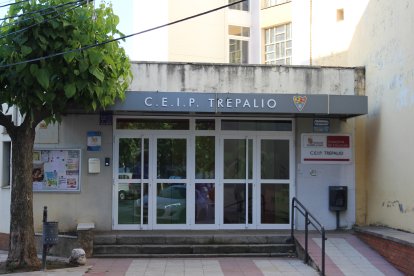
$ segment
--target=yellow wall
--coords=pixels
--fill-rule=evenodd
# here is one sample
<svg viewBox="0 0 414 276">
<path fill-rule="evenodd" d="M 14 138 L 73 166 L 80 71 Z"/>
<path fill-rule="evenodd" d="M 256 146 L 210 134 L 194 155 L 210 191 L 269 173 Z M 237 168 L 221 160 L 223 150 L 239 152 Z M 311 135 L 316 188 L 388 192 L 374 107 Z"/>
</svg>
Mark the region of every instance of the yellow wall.
<svg viewBox="0 0 414 276">
<path fill-rule="evenodd" d="M 169 27 L 168 39 L 169 43 L 168 56 L 168 61 L 197 62 L 227 62 L 227 48 L 225 48 L 227 35 L 227 26 L 225 23 L 227 9 L 222 10 L 192 19 L 184 23 L 177 24 Z M 227 1 L 221 0 L 211 0 L 207 1 L 203 0 L 175 0 L 173 5 L 169 5 L 169 17 L 168 21 L 171 22 L 209 10 L 227 4 Z"/>
<path fill-rule="evenodd" d="M 260 27 L 263 29 L 291 22 L 292 16 L 292 6 L 291 2 L 284 4 L 267 8 L 261 9 L 260 14 Z"/>
<path fill-rule="evenodd" d="M 313 50 L 313 57 L 316 64 L 323 65 L 366 66 L 366 94 L 369 100 L 369 116 L 357 119 L 356 126 L 358 135 L 357 154 L 360 158 L 357 162 L 357 222 L 362 223 L 383 225 L 414 232 L 414 187 L 412 177 L 414 158 L 414 148 L 411 143 L 414 132 L 412 125 L 414 114 L 414 57 L 412 36 L 414 29 L 414 6 L 410 1 L 364 0 L 341 1 L 322 0 L 314 1 Z M 336 10 L 339 6 L 344 8 L 344 22 L 336 22 Z M 367 208 L 364 213 L 365 204 Z"/>
</svg>

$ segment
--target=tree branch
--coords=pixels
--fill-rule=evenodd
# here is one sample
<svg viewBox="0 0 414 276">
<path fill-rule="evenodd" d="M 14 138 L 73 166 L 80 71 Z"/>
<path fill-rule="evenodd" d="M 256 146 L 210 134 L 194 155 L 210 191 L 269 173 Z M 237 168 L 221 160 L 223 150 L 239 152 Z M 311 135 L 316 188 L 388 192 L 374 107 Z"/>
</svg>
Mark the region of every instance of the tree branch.
<svg viewBox="0 0 414 276">
<path fill-rule="evenodd" d="M 13 133 L 16 127 L 13 122 L 12 119 L 8 116 L 7 116 L 2 112 L 0 112 L 0 125 L 4 126 L 9 134 Z"/>
</svg>

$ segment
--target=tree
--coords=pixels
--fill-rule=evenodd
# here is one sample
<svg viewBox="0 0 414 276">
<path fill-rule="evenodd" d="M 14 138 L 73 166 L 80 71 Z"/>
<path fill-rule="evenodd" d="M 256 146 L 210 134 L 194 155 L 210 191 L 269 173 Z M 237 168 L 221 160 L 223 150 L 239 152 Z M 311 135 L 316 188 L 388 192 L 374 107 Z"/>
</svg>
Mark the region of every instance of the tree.
<svg viewBox="0 0 414 276">
<path fill-rule="evenodd" d="M 35 269 L 40 267 L 40 261 L 37 257 L 35 247 L 33 218 L 32 167 L 35 127 L 42 121 L 51 122 L 58 121 L 71 110 L 95 111 L 114 103 L 116 98 L 124 99 L 124 93 L 132 78 L 129 59 L 117 41 L 109 43 L 101 43 L 123 35 L 116 29 L 119 19 L 113 12 L 111 7 L 101 3 L 98 8 L 86 1 L 72 2 L 65 0 L 39 0 L 21 1 L 17 0 L 10 6 L 7 17 L 0 25 L 0 102 L 12 106 L 17 107 L 22 117 L 22 122 L 18 125 L 5 115 L 6 109 L 0 110 L 0 124 L 5 127 L 12 140 L 12 177 L 10 239 L 7 267 L 26 267 Z M 85 46 L 101 44 L 97 47 L 91 47 L 86 50 Z M 48 57 L 44 59 L 37 60 L 38 57 Z M 81 48 L 85 50 L 70 51 Z M 66 51 L 64 55 L 58 54 Z"/>
</svg>

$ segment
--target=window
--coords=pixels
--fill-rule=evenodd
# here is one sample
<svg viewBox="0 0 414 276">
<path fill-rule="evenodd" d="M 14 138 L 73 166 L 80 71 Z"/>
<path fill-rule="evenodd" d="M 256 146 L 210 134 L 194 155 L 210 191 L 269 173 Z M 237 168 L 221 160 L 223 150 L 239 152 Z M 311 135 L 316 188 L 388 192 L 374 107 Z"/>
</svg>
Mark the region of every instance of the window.
<svg viewBox="0 0 414 276">
<path fill-rule="evenodd" d="M 231 120 L 223 119 L 221 122 L 221 130 L 246 131 L 292 131 L 292 125 L 291 121 L 275 120 L 262 120 L 264 121 L 256 120 Z"/>
<path fill-rule="evenodd" d="M 233 25 L 229 25 L 228 28 L 228 34 L 232 36 L 249 37 L 250 37 L 250 28 L 248 27 L 237 26 Z"/>
<path fill-rule="evenodd" d="M 236 4 L 235 4 L 231 6 L 228 7 L 231 9 L 245 11 L 249 11 L 249 0 L 246 0 L 246 1 Z M 240 1 L 241 0 L 229 0 L 228 2 L 229 4 Z"/>
<path fill-rule="evenodd" d="M 244 64 L 248 63 L 248 41 L 244 41 L 240 40 L 230 39 L 229 46 L 229 63 Z"/>
<path fill-rule="evenodd" d="M 337 22 L 345 20 L 344 19 L 344 9 L 337 9 Z"/>
<path fill-rule="evenodd" d="M 137 129 L 160 130 L 189 130 L 189 121 L 186 119 L 146 119 L 124 118 L 119 118 L 116 125 L 117 129 Z"/>
<path fill-rule="evenodd" d="M 286 3 L 291 2 L 291 0 L 265 0 L 265 8 L 274 6 Z"/>
<path fill-rule="evenodd" d="M 229 25 L 228 29 L 228 33 L 230 37 L 229 42 L 229 63 L 244 64 L 248 63 L 249 41 L 248 41 L 250 34 L 250 28 L 248 27 Z"/>
<path fill-rule="evenodd" d="M 278 26 L 265 30 L 265 64 L 287 65 L 291 64 L 292 48 L 292 30 L 291 23 L 286 24 Z"/>
</svg>

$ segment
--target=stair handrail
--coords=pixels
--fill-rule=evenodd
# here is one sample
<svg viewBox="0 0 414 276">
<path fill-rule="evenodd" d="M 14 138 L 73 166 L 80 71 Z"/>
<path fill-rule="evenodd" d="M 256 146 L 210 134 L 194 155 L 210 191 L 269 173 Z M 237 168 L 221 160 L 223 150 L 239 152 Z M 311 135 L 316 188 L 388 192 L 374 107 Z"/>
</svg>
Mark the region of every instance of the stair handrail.
<svg viewBox="0 0 414 276">
<path fill-rule="evenodd" d="M 325 275 L 325 245 L 326 235 L 324 226 L 315 218 L 299 200 L 295 197 L 292 198 L 291 213 L 291 237 L 294 241 L 294 230 L 295 208 L 304 216 L 305 220 L 305 257 L 304 261 L 307 265 L 309 263 L 308 240 L 308 225 L 311 224 L 321 235 L 322 244 L 321 269 L 321 275 Z"/>
</svg>

